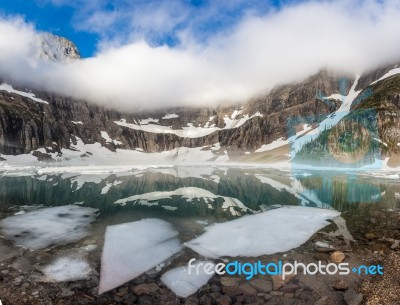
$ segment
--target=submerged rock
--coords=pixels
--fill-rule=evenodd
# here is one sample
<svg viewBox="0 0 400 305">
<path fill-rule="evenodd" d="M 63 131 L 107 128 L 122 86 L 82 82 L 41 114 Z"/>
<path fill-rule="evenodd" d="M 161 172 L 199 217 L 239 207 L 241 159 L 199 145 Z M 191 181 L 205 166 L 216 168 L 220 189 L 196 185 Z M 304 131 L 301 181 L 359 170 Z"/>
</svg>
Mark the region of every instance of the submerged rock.
<svg viewBox="0 0 400 305">
<path fill-rule="evenodd" d="M 336 251 L 332 253 L 330 257 L 331 260 L 336 263 L 341 263 L 345 258 L 345 254 L 343 252 L 339 251 Z"/>
</svg>

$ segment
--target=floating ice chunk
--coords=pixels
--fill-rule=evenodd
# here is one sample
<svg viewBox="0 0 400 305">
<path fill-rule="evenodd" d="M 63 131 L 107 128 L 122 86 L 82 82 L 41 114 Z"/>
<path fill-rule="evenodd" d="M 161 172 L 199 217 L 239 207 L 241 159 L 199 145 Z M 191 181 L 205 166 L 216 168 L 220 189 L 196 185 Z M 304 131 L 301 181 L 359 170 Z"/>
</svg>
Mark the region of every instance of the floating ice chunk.
<svg viewBox="0 0 400 305">
<path fill-rule="evenodd" d="M 92 269 L 88 262 L 84 258 L 80 257 L 60 257 L 50 264 L 41 269 L 44 275 L 44 281 L 55 282 L 64 282 L 89 279 L 87 278 L 92 274 Z"/>
<path fill-rule="evenodd" d="M 213 272 L 205 272 L 205 264 L 209 264 L 211 266 L 215 266 L 215 264 L 209 261 L 199 261 L 194 263 L 191 269 L 190 274 L 187 266 L 178 267 L 168 271 L 161 278 L 162 282 L 177 295 L 180 297 L 187 297 L 194 293 L 207 283 L 209 279 L 213 276 Z"/>
<path fill-rule="evenodd" d="M 75 205 L 62 206 L 49 208 L 45 208 L 29 212 L 19 215 L 12 216 L 2 220 L 0 226 L 1 233 L 7 238 L 12 240 L 17 244 L 34 250 L 47 247 L 56 244 L 64 244 L 75 241 L 87 236 L 89 225 L 95 217 L 95 213 L 98 209 L 79 207 Z"/>
<path fill-rule="evenodd" d="M 283 207 L 276 209 L 267 211 L 254 215 L 245 216 L 232 221 L 214 225 L 205 228 L 206 232 L 202 235 L 186 244 L 191 249 L 204 256 L 212 258 L 217 258 L 223 256 L 258 256 L 262 255 L 288 251 L 299 246 L 305 242 L 316 232 L 330 223 L 325 221 L 341 214 L 334 210 L 304 207 Z"/>
<path fill-rule="evenodd" d="M 107 227 L 101 263 L 101 274 L 99 288 L 99 294 L 103 293 L 121 285 L 147 271 L 161 263 L 180 250 L 182 246 L 177 236 L 178 232 L 172 228 L 171 224 L 159 219 L 146 219 L 138 221 Z"/>
</svg>

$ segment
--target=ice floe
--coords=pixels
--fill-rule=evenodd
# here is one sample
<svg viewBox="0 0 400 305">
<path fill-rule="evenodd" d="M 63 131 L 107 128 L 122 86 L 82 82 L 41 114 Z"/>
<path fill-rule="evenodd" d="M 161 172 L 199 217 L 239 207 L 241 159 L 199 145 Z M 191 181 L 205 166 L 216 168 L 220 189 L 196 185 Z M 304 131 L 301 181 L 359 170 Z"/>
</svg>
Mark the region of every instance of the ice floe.
<svg viewBox="0 0 400 305">
<path fill-rule="evenodd" d="M 180 240 L 177 238 L 178 232 L 168 223 L 159 219 L 144 219 L 139 221 L 106 227 L 105 239 L 101 263 L 101 272 L 99 288 L 99 293 L 103 293 L 121 285 L 147 271 L 160 264 L 179 251 L 182 247 Z"/>
<path fill-rule="evenodd" d="M 238 219 L 228 222 L 213 225 L 205 228 L 205 233 L 193 240 L 186 243 L 189 248 L 206 257 L 215 258 L 223 256 L 258 256 L 262 255 L 288 251 L 299 246 L 305 242 L 316 232 L 328 224 L 327 219 L 331 219 L 341 214 L 334 210 L 304 207 L 290 206 L 267 211 L 254 215 L 244 216 Z"/>
<path fill-rule="evenodd" d="M 90 265 L 85 258 L 79 257 L 69 256 L 58 258 L 48 265 L 40 269 L 44 275 L 43 281 L 56 282 L 64 282 L 80 280 L 84 280 L 89 278 L 93 271 Z"/>
<path fill-rule="evenodd" d="M 215 264 L 209 261 L 196 261 L 192 267 L 190 273 L 187 266 L 178 267 L 170 270 L 163 274 L 161 278 L 162 282 L 177 295 L 180 297 L 187 297 L 194 293 L 207 283 L 209 279 L 214 275 L 210 272 L 206 272 L 205 267 L 207 263 L 210 266 L 215 266 Z"/>
<path fill-rule="evenodd" d="M 64 244 L 76 241 L 88 235 L 89 224 L 94 220 L 97 209 L 80 207 L 75 205 L 68 205 L 49 208 L 45 208 L 29 212 L 24 214 L 11 216 L 0 221 L 0 226 L 1 234 L 7 238 L 14 241 L 17 244 L 34 250 L 47 247 L 56 244 Z"/>
</svg>

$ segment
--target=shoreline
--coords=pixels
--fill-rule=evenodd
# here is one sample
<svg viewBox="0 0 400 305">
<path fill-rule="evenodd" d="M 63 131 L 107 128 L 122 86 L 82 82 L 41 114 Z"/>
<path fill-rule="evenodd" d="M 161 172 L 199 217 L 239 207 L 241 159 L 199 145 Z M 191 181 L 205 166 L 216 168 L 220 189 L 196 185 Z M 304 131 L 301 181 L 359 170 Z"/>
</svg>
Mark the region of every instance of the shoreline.
<svg viewBox="0 0 400 305">
<path fill-rule="evenodd" d="M 346 298 L 362 298 L 362 302 L 349 304 L 389 304 L 384 300 L 387 296 L 387 286 L 384 294 L 380 283 L 395 282 L 392 278 L 399 275 L 400 271 L 385 272 L 384 276 L 356 275 L 342 276 L 338 275 L 328 276 L 319 275 L 314 276 L 299 274 L 282 282 L 277 276 L 255 277 L 249 281 L 242 277 L 220 276 L 215 275 L 195 294 L 185 299 L 179 298 L 162 283 L 160 279 L 162 273 L 171 268 L 185 264 L 190 256 L 199 257 L 189 250 L 187 254 L 174 260 L 172 264 L 165 266 L 161 272 L 154 269 L 109 292 L 98 295 L 101 247 L 88 254 L 95 271 L 88 280 L 56 283 L 39 282 L 41 276 L 39 266 L 51 260 L 61 252 L 71 250 L 70 246 L 60 246 L 34 251 L 26 251 L 19 247 L 15 247 L 8 241 L 0 239 L 1 253 L 6 249 L 10 255 L 8 259 L 3 256 L 0 262 L 0 294 L 4 304 L 136 304 L 144 305 L 157 304 L 169 305 L 182 304 L 188 305 L 239 304 L 329 305 L 344 304 Z M 339 228 L 334 222 L 316 233 L 303 245 L 287 252 L 251 258 L 228 258 L 243 261 L 270 261 L 283 260 L 287 262 L 296 261 L 312 263 L 320 261 L 330 262 L 330 255 L 335 249 L 345 253 L 345 262 L 352 264 L 364 264 L 383 263 L 386 267 L 399 261 L 400 249 L 397 245 L 393 250 L 391 240 L 400 240 L 400 207 L 392 211 L 377 209 L 370 211 L 368 220 L 362 215 L 343 214 L 349 230 L 356 242 L 349 245 L 342 234 L 336 234 Z M 87 245 L 92 241 L 83 239 L 74 249 Z M 328 243 L 332 248 L 321 248 L 318 242 Z M 377 300 L 381 303 L 372 303 Z"/>
</svg>

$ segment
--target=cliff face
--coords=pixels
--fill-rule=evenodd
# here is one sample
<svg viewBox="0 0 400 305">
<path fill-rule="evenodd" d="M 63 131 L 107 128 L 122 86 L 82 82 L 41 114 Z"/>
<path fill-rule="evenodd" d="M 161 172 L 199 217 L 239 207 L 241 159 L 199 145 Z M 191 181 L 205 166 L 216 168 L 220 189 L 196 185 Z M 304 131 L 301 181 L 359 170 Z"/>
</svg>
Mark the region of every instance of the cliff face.
<svg viewBox="0 0 400 305">
<path fill-rule="evenodd" d="M 39 52 L 38 56 L 43 59 L 60 62 L 70 62 L 81 58 L 78 50 L 75 44 L 67 39 L 63 37 L 61 37 L 47 33 L 43 33 L 39 38 Z"/>
<path fill-rule="evenodd" d="M 359 81 L 365 82 L 376 77 L 378 81 L 371 81 L 370 85 L 364 88 L 353 102 L 348 112 L 333 128 L 323 131 L 318 137 L 306 144 L 296 155 L 296 162 L 319 165 L 346 166 L 352 165 L 361 166 L 368 164 L 372 164 L 377 160 L 389 158 L 389 166 L 399 166 L 398 157 L 400 150 L 400 74 L 388 73 L 387 67 L 361 77 Z M 397 67 L 394 64 L 392 71 Z"/>
<path fill-rule="evenodd" d="M 397 153 L 400 152 L 400 75 L 396 74 L 370 86 L 364 90 L 369 90 L 373 93 L 366 99 L 363 102 L 353 106 L 353 116 L 365 116 L 365 113 L 373 111 L 374 116 L 375 116 L 379 134 L 379 138 L 382 150 L 387 155 L 393 152 Z"/>
<path fill-rule="evenodd" d="M 118 148 L 133 149 L 139 148 L 147 152 L 158 152 L 181 147 L 201 147 L 218 143 L 229 151 L 252 151 L 278 138 L 287 136 L 286 122 L 288 117 L 304 117 L 320 114 L 328 114 L 337 109 L 339 103 L 327 104 L 316 97 L 317 90 L 329 93 L 337 92 L 337 80 L 330 78 L 328 83 L 326 73 L 322 72 L 303 83 L 295 85 L 283 86 L 269 95 L 258 98 L 244 105 L 219 107 L 215 109 L 191 108 L 170 109 L 151 113 L 123 113 L 81 101 L 44 92 L 35 92 L 35 96 L 48 103 L 39 102 L 12 92 L 0 91 L 0 152 L 4 154 L 17 154 L 28 153 L 43 146 L 58 152 L 62 148 L 69 148 L 71 143 L 76 143 L 76 137 L 81 138 L 84 143 L 100 143 L 111 150 Z M 201 129 L 199 136 L 180 136 L 179 131 L 189 126 Z M 147 129 L 158 126 L 169 128 L 179 133 L 152 132 Z M 122 120 L 129 124 L 135 124 L 135 129 L 116 124 Z M 114 143 L 106 140 L 102 135 L 103 130 L 116 142 Z"/>
<path fill-rule="evenodd" d="M 294 132 L 299 132 L 306 126 L 313 128 L 341 107 L 343 102 L 338 96 L 347 96 L 355 79 L 332 74 L 325 70 L 301 82 L 278 86 L 268 94 L 256 97 L 241 105 L 227 105 L 214 108 L 175 108 L 150 112 L 126 113 L 51 93 L 27 89 L 20 85 L 0 82 L 0 153 L 4 155 L 15 155 L 29 153 L 43 147 L 47 153 L 54 152 L 62 153 L 62 148 L 69 149 L 80 139 L 86 144 L 99 143 L 113 152 L 118 148 L 151 152 L 170 151 L 179 147 L 194 148 L 216 145 L 230 155 L 252 154 L 262 146 L 280 139 L 286 139 L 292 135 L 289 124 L 295 126 Z M 378 113 L 379 131 L 379 139 L 388 144 L 384 148 L 385 153 L 398 150 L 400 141 L 398 117 L 400 80 L 397 76 L 369 85 L 398 66 L 392 65 L 361 75 L 354 89 L 364 91 L 360 94 L 369 93 L 365 98 L 353 104 L 351 111 L 357 116 L 357 111 L 363 107 L 372 108 Z M 66 62 L 79 59 L 79 53 L 73 43 L 63 38 L 44 34 L 39 57 Z M 308 151 L 322 145 L 319 141 L 308 145 Z M 39 157 L 43 159 L 49 158 L 42 153 L 34 152 Z M 338 128 L 345 127 L 347 123 L 339 122 Z"/>
</svg>

